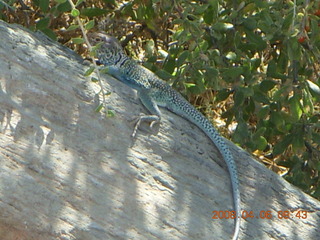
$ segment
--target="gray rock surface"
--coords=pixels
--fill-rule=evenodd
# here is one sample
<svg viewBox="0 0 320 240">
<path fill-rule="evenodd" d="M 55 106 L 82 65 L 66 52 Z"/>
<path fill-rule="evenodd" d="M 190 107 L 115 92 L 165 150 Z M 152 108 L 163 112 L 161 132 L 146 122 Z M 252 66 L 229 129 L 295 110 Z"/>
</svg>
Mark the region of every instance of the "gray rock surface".
<svg viewBox="0 0 320 240">
<path fill-rule="evenodd" d="M 108 76 L 103 76 L 106 89 L 112 93 L 107 99 L 107 105 L 117 113 L 114 117 L 106 118 L 100 113 L 96 113 L 98 86 L 82 75 L 89 66 L 82 64 L 82 59 L 70 50 L 55 43 L 40 34 L 32 33 L 17 25 L 11 25 L 0 21 L 0 240 L 24 239 L 55 240 L 87 239 L 94 240 L 117 239 L 231 239 L 235 222 L 231 219 L 212 219 L 215 210 L 220 212 L 222 218 L 225 211 L 233 210 L 229 176 L 224 162 L 214 146 L 198 128 L 170 112 L 163 110 L 163 119 L 157 132 L 139 131 L 134 142 L 130 137 L 133 127 L 131 120 L 145 110 L 136 98 L 134 91 Z M 320 203 L 291 185 L 256 161 L 247 153 L 230 143 L 237 162 L 240 178 L 243 212 L 240 239 L 320 239 Z M 279 211 L 289 211 L 291 218 L 284 219 Z M 300 211 L 308 211 L 306 217 L 296 215 Z M 269 210 L 271 218 L 265 214 Z"/>
</svg>

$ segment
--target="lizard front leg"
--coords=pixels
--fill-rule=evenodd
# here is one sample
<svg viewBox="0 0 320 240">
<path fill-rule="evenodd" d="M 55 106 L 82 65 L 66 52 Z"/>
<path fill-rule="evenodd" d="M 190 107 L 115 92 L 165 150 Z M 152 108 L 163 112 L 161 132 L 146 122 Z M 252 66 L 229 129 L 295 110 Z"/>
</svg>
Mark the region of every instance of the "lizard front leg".
<svg viewBox="0 0 320 240">
<path fill-rule="evenodd" d="M 141 90 L 137 92 L 140 100 L 145 107 L 151 114 L 152 115 L 149 115 L 139 116 L 135 126 L 133 132 L 131 136 L 134 137 L 135 137 L 137 130 L 142 122 L 147 121 L 147 122 L 151 122 L 150 125 L 151 130 L 155 124 L 159 122 L 160 122 L 161 117 L 161 113 L 158 106 L 156 102 L 149 94 L 148 90 Z"/>
</svg>

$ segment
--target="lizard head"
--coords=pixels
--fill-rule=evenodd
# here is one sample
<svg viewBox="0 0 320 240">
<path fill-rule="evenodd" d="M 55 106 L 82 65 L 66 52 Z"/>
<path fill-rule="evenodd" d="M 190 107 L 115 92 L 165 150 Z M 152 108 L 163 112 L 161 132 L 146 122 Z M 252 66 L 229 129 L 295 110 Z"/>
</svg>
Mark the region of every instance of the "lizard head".
<svg viewBox="0 0 320 240">
<path fill-rule="evenodd" d="M 107 66 L 114 65 L 117 63 L 126 55 L 117 39 L 113 37 L 103 33 L 90 33 L 92 34 L 88 34 L 89 41 L 92 45 L 96 46 L 96 54 L 98 58 L 101 63 Z"/>
</svg>

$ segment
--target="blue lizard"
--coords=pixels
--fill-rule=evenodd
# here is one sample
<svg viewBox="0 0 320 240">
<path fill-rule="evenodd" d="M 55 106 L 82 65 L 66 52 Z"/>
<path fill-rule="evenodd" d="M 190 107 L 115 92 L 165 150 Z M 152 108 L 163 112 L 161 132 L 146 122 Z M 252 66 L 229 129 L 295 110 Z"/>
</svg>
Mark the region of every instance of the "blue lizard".
<svg viewBox="0 0 320 240">
<path fill-rule="evenodd" d="M 97 45 L 96 54 L 99 60 L 103 65 L 108 66 L 108 73 L 127 85 L 136 90 L 142 103 L 152 115 L 140 116 L 133 132 L 133 137 L 136 133 L 137 129 L 142 121 L 151 121 L 151 128 L 154 123 L 160 122 L 161 117 L 161 113 L 158 106 L 166 108 L 176 114 L 190 121 L 200 128 L 212 141 L 218 148 L 226 163 L 230 174 L 234 202 L 235 212 L 236 213 L 234 234 L 232 240 L 238 239 L 240 228 L 241 212 L 239 183 L 237 169 L 233 156 L 226 143 L 208 119 L 206 118 L 176 91 L 152 72 L 127 56 L 117 39 L 108 35 L 101 33 L 90 33 L 89 40 L 92 45 Z"/>
</svg>

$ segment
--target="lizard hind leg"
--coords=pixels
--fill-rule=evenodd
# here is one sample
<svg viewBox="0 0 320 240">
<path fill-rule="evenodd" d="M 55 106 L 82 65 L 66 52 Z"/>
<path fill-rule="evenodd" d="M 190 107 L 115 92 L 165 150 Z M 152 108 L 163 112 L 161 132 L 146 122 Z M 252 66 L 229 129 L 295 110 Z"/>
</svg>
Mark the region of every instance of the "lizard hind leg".
<svg viewBox="0 0 320 240">
<path fill-rule="evenodd" d="M 145 115 L 139 116 L 135 126 L 133 132 L 131 136 L 134 137 L 135 137 L 137 131 L 141 123 L 147 121 L 147 122 L 151 122 L 150 125 L 151 130 L 155 124 L 161 121 L 161 113 L 159 109 L 155 100 L 149 95 L 147 90 L 141 90 L 143 91 L 138 91 L 138 95 L 140 100 L 145 107 L 151 114 L 152 115 Z"/>
<path fill-rule="evenodd" d="M 160 120 L 158 116 L 156 115 L 143 115 L 138 117 L 132 134 L 131 133 L 131 137 L 134 138 L 136 135 L 137 131 L 141 124 L 141 123 L 146 122 L 150 122 L 150 125 L 149 125 L 152 130 L 154 125 L 154 124 L 158 123 Z"/>
</svg>

